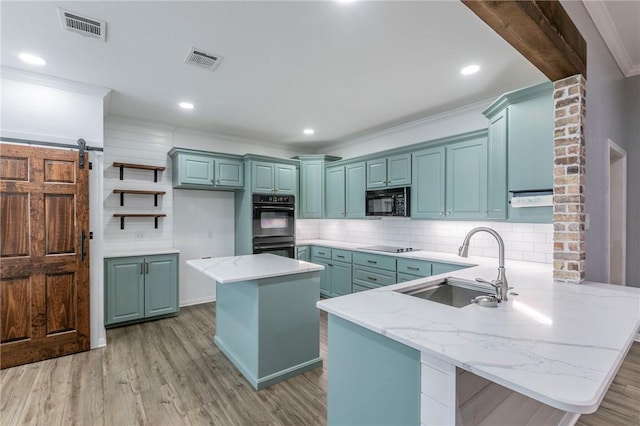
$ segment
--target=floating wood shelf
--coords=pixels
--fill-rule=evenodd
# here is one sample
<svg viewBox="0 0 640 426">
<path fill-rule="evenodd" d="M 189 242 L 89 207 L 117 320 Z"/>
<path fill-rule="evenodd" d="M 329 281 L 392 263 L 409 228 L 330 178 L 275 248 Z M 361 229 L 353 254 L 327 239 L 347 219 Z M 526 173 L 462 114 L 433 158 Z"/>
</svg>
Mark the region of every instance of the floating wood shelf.
<svg viewBox="0 0 640 426">
<path fill-rule="evenodd" d="M 136 214 L 130 213 L 132 214 L 115 214 L 112 216 L 119 218 L 120 218 L 120 229 L 124 230 L 124 225 L 125 221 L 123 220 L 127 217 L 153 217 L 155 220 L 155 227 L 157 230 L 158 226 L 158 218 L 161 217 L 166 217 L 166 214 Z"/>
<path fill-rule="evenodd" d="M 124 194 L 150 195 L 154 195 L 154 206 L 158 206 L 158 195 L 164 195 L 167 193 L 164 191 L 156 191 L 136 190 L 114 189 L 112 193 L 120 194 L 120 206 L 124 206 Z"/>
<path fill-rule="evenodd" d="M 154 182 L 157 182 L 158 171 L 164 171 L 167 167 L 157 166 L 146 165 L 118 162 L 114 162 L 112 167 L 119 167 L 120 171 L 120 180 L 123 180 L 124 176 L 123 172 L 124 168 L 138 169 L 143 170 L 154 170 Z"/>
</svg>

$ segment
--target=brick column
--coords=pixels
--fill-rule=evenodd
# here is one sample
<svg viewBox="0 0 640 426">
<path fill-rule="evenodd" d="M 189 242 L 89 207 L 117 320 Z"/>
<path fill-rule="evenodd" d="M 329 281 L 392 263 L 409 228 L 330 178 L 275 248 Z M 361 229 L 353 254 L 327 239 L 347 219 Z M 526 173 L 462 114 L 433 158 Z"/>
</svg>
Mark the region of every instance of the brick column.
<svg viewBox="0 0 640 426">
<path fill-rule="evenodd" d="M 554 148 L 554 204 L 553 211 L 554 233 L 554 249 L 553 276 L 555 280 L 577 283 L 583 282 L 585 277 L 585 175 L 585 139 L 584 134 L 586 81 L 582 75 L 576 75 L 554 82 L 555 121 Z"/>
</svg>

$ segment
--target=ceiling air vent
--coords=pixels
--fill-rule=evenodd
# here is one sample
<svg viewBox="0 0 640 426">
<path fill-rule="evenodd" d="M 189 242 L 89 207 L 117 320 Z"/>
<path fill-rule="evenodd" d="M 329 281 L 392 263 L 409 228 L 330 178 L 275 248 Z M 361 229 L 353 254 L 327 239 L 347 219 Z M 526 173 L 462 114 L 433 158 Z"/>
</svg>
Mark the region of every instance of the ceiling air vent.
<svg viewBox="0 0 640 426">
<path fill-rule="evenodd" d="M 59 9 L 60 16 L 63 29 L 81 35 L 106 41 L 106 22 L 73 13 L 63 9 Z"/>
<path fill-rule="evenodd" d="M 223 59 L 219 56 L 215 55 L 205 52 L 201 49 L 191 48 L 186 58 L 185 63 L 193 65 L 212 71 L 216 69 L 216 68 Z"/>
</svg>

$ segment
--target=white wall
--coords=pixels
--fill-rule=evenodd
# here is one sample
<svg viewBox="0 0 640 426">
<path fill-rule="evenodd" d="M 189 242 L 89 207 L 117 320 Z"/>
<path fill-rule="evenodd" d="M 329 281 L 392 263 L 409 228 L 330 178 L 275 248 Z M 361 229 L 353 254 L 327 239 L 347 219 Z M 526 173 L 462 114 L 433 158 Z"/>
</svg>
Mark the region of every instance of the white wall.
<svg viewBox="0 0 640 426">
<path fill-rule="evenodd" d="M 586 132 L 586 209 L 590 217 L 590 229 L 586 231 L 586 279 L 590 281 L 604 282 L 608 279 L 606 263 L 608 258 L 606 247 L 608 239 L 607 226 L 609 219 L 608 206 L 606 202 L 607 181 L 606 177 L 607 157 L 607 138 L 612 140 L 619 145 L 626 148 L 626 142 L 623 131 L 624 111 L 623 101 L 624 91 L 624 78 L 611 54 L 594 25 L 582 2 L 574 1 L 562 1 L 562 5 L 578 28 L 587 43 Z M 635 187 L 632 182 L 628 182 L 631 191 Z M 632 259 L 628 258 L 628 263 L 636 263 Z M 634 167 L 633 162 L 629 162 L 630 168 Z M 627 283 L 632 284 L 628 278 Z M 630 193 L 628 198 L 632 198 Z"/>
<path fill-rule="evenodd" d="M 84 138 L 91 147 L 103 147 L 103 101 L 110 91 L 103 89 L 31 73 L 24 72 L 2 67 L 0 109 L 0 134 L 4 137 L 60 143 L 76 146 L 79 138 Z M 106 335 L 103 316 L 103 238 L 101 230 L 103 212 L 101 199 L 103 180 L 101 171 L 102 163 L 102 154 L 98 152 L 90 152 L 89 160 L 94 163 L 94 169 L 89 172 L 89 191 L 90 229 L 95 237 L 90 242 L 90 306 L 91 348 L 106 345 Z"/>
<path fill-rule="evenodd" d="M 627 285 L 640 287 L 640 241 L 640 192 L 638 188 L 640 180 L 640 75 L 625 80 L 625 100 L 624 104 L 625 114 L 625 145 L 627 153 L 628 177 L 627 186 L 628 190 L 627 203 Z"/>
<path fill-rule="evenodd" d="M 152 124 L 133 123 L 120 120 L 109 119 L 105 122 L 104 163 L 104 185 L 103 194 L 105 251 L 134 249 L 139 250 L 173 247 L 173 211 L 172 168 L 167 154 L 172 146 L 172 136 L 170 128 Z M 124 180 L 119 180 L 119 168 L 113 167 L 113 162 L 122 162 L 166 167 L 165 171 L 158 173 L 158 182 L 154 182 L 154 172 L 147 170 L 124 169 Z M 158 207 L 154 206 L 153 196 L 124 194 L 124 206 L 120 206 L 120 195 L 112 193 L 114 189 L 149 190 L 165 191 L 167 193 L 158 197 Z M 154 218 L 125 218 L 125 230 L 120 230 L 120 219 L 112 216 L 116 213 L 163 213 L 168 216 L 159 219 L 158 228 L 154 228 Z"/>
<path fill-rule="evenodd" d="M 487 119 L 482 115 L 482 111 L 488 107 L 493 99 L 456 109 L 375 133 L 348 140 L 321 150 L 323 154 L 339 156 L 345 159 L 395 148 L 486 128 L 488 127 Z"/>
<path fill-rule="evenodd" d="M 89 146 L 103 147 L 103 98 L 108 95 L 108 90 L 79 85 L 75 89 L 70 82 L 47 77 L 40 80 L 49 85 L 35 84 L 29 81 L 34 78 L 32 73 L 19 72 L 2 67 L 1 107 L 0 112 L 2 119 L 2 136 L 65 143 L 77 146 L 77 139 L 84 138 Z"/>
</svg>

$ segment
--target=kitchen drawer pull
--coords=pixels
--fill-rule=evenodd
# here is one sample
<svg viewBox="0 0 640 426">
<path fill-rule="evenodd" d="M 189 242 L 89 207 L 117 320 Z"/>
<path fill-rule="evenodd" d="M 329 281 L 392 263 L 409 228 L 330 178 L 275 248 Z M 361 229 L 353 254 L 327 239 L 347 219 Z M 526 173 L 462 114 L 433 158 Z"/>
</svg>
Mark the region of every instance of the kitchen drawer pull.
<svg viewBox="0 0 640 426">
<path fill-rule="evenodd" d="M 341 255 L 336 255 L 336 257 L 341 258 L 345 258 L 345 256 Z"/>
<path fill-rule="evenodd" d="M 372 281 L 377 281 L 377 278 L 373 277 L 367 276 L 367 280 L 368 279 Z"/>
<path fill-rule="evenodd" d="M 323 255 L 325 255 L 327 253 L 325 252 L 318 251 L 318 254 Z"/>
<path fill-rule="evenodd" d="M 368 263 L 376 264 L 379 262 L 371 260 L 367 260 Z"/>
<path fill-rule="evenodd" d="M 418 271 L 421 268 L 417 267 L 407 266 L 407 269 L 412 270 Z"/>
</svg>

